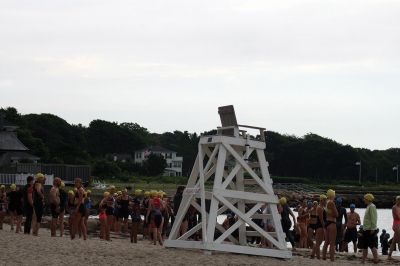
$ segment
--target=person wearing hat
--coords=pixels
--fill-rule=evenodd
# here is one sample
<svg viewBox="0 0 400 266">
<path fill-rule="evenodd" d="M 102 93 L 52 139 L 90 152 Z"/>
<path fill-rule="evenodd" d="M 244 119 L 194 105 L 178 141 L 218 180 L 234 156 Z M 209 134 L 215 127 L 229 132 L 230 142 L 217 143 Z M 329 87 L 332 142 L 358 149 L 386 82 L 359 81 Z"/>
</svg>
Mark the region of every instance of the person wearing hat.
<svg viewBox="0 0 400 266">
<path fill-rule="evenodd" d="M 74 226 L 74 231 L 73 229 L 71 240 L 75 239 L 75 234 L 78 233 L 78 234 L 82 234 L 84 240 L 88 239 L 87 238 L 87 230 L 86 226 L 84 222 L 84 217 L 86 213 L 85 202 L 84 203 L 85 195 L 85 191 L 83 185 L 82 179 L 78 178 L 75 178 L 74 183 L 75 183 L 75 187 L 77 190 L 75 193 L 75 205 Z"/>
<path fill-rule="evenodd" d="M 350 212 L 347 213 L 347 222 L 346 226 L 344 240 L 344 245 L 346 248 L 351 241 L 353 244 L 354 249 L 354 253 L 357 253 L 357 226 L 361 225 L 360 215 L 356 211 L 355 213 L 355 208 L 356 208 L 355 204 L 351 204 L 350 207 Z"/>
<path fill-rule="evenodd" d="M 331 189 L 330 188 L 327 192 L 327 205 L 325 210 L 326 212 L 326 222 L 325 226 L 326 230 L 325 235 L 325 241 L 323 247 L 323 254 L 322 259 L 325 260 L 327 255 L 328 247 L 329 245 L 329 250 L 330 260 L 333 262 L 335 258 L 335 252 L 337 232 L 336 222 L 337 222 L 338 213 L 335 202 L 335 193 L 336 192 Z"/>
<path fill-rule="evenodd" d="M 344 243 L 344 239 L 345 227 L 348 221 L 346 208 L 342 206 L 343 202 L 343 198 L 341 197 L 337 197 L 336 200 L 336 207 L 338 212 L 338 216 L 336 220 L 337 233 L 336 242 L 336 251 L 343 251 Z M 343 222 L 344 219 L 344 224 Z"/>
<path fill-rule="evenodd" d="M 324 220 L 325 214 L 326 216 L 325 211 L 327 199 L 326 195 L 322 194 L 321 196 L 320 194 L 320 200 L 318 205 L 316 209 L 317 222 L 314 228 L 315 232 L 315 239 L 316 243 L 315 244 L 312 251 L 311 258 L 314 259 L 316 255 L 318 260 L 319 258 L 320 260 L 320 251 L 321 253 L 320 247 L 324 239 L 325 227 L 325 218 Z"/>
<path fill-rule="evenodd" d="M 364 201 L 367 206 L 364 217 L 363 222 L 363 230 L 361 248 L 363 251 L 362 263 L 364 264 L 366 259 L 368 255 L 368 248 L 370 248 L 372 252 L 374 260 L 374 264 L 378 262 L 377 243 L 378 243 L 377 236 L 377 211 L 376 207 L 373 203 L 375 197 L 369 193 L 364 196 Z"/>
<path fill-rule="evenodd" d="M 42 173 L 38 173 L 35 177 L 36 178 L 33 187 L 33 201 L 34 213 L 32 223 L 32 235 L 37 236 L 39 231 L 44 209 L 45 202 L 44 191 L 44 186 L 46 178 L 45 177 Z"/>
<path fill-rule="evenodd" d="M 134 196 L 130 204 L 131 210 L 132 227 L 131 228 L 130 237 L 131 243 L 137 243 L 137 237 L 139 230 L 140 223 L 142 222 L 141 215 L 141 200 L 142 190 L 138 189 L 137 188 L 134 192 Z"/>
<path fill-rule="evenodd" d="M 110 230 L 109 225 L 107 220 L 108 218 L 107 211 L 108 205 L 108 201 L 110 196 L 110 192 L 106 191 L 103 194 L 103 198 L 99 204 L 99 208 L 100 212 L 99 214 L 100 228 L 100 239 L 107 240 L 105 241 L 110 241 Z"/>
<path fill-rule="evenodd" d="M 51 236 L 54 237 L 56 236 L 57 225 L 59 217 L 60 211 L 60 200 L 59 187 L 61 186 L 61 182 L 62 182 L 60 178 L 56 177 L 53 181 L 53 186 L 50 191 L 49 196 L 49 200 L 51 213 L 52 219 L 50 228 L 51 230 Z"/>
<path fill-rule="evenodd" d="M 3 186 L 2 184 L 0 187 L 0 230 L 4 229 L 3 228 L 3 224 L 4 218 L 6 214 L 7 200 L 7 195 L 4 184 Z"/>
<path fill-rule="evenodd" d="M 388 254 L 388 258 L 391 259 L 393 251 L 395 250 L 396 244 L 400 244 L 400 196 L 397 196 L 396 199 L 396 203 L 392 208 L 393 223 L 393 227 L 392 228 L 394 232 L 394 236 L 392 242 L 390 246 L 390 249 Z"/>
<path fill-rule="evenodd" d="M 23 197 L 22 193 L 17 188 L 16 184 L 12 184 L 10 185 L 10 189 L 11 191 L 7 194 L 8 200 L 8 209 L 10 213 L 11 217 L 10 218 L 11 230 L 14 230 L 14 222 L 16 226 L 15 230 L 15 233 L 19 233 L 21 230 L 22 217 L 23 211 L 22 207 Z"/>
<path fill-rule="evenodd" d="M 58 222 L 60 231 L 60 237 L 63 237 L 64 233 L 64 219 L 66 208 L 68 198 L 68 194 L 65 190 L 65 183 L 63 182 L 61 182 L 61 184 L 59 188 L 60 206 L 60 211 L 59 218 Z"/>
<path fill-rule="evenodd" d="M 33 213 L 33 185 L 34 177 L 32 176 L 28 176 L 27 179 L 27 183 L 22 190 L 23 198 L 23 206 L 25 219 L 24 226 L 24 234 L 30 234 L 31 230 L 32 221 Z"/>
<path fill-rule="evenodd" d="M 286 235 L 287 239 L 288 239 L 292 246 L 292 249 L 295 250 L 295 240 L 293 235 L 290 231 L 291 227 L 292 227 L 292 223 L 289 216 L 291 216 L 293 220 L 294 225 L 296 225 L 296 218 L 292 211 L 287 203 L 287 199 L 284 197 L 279 198 L 278 210 L 281 216 L 281 223 L 283 231 Z"/>
<path fill-rule="evenodd" d="M 144 214 L 146 214 L 149 207 L 150 197 L 150 191 L 145 191 L 144 193 L 144 197 L 142 203 L 142 213 Z M 149 237 L 150 232 L 149 227 L 150 222 L 148 217 L 145 215 L 145 217 L 143 225 L 143 237 L 144 239 L 148 238 L 151 239 L 150 235 Z"/>
<path fill-rule="evenodd" d="M 118 213 L 118 217 L 119 221 L 122 226 L 122 233 L 127 233 L 128 231 L 128 226 L 129 214 L 130 197 L 129 197 L 127 189 L 124 189 L 119 197 L 119 205 L 120 207 Z M 121 227 L 120 225 L 120 229 L 121 231 Z"/>
</svg>

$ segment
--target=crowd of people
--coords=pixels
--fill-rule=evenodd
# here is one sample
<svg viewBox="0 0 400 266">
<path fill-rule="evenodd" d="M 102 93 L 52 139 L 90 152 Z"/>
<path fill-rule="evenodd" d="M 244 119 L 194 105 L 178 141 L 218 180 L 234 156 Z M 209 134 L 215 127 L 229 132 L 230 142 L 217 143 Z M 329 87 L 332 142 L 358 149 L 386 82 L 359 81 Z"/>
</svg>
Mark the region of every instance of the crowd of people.
<svg viewBox="0 0 400 266">
<path fill-rule="evenodd" d="M 99 237 L 106 241 L 111 241 L 110 232 L 129 235 L 131 243 L 137 243 L 139 231 L 142 229 L 144 239 L 148 239 L 155 245 L 162 245 L 173 223 L 183 197 L 184 187 L 180 185 L 171 202 L 164 191 L 144 191 L 136 188 L 130 195 L 127 188 L 117 191 L 116 186 L 110 186 L 104 193 L 100 201 L 95 204 L 91 198 L 91 191 L 84 188 L 80 178 L 75 179 L 74 188 L 68 191 L 60 178 L 55 178 L 47 198 L 44 191 L 45 176 L 39 173 L 35 177 L 29 176 L 26 184 L 21 190 L 13 183 L 7 192 L 5 186 L 0 186 L 0 230 L 3 229 L 4 216 L 9 212 L 11 229 L 17 233 L 22 232 L 22 222 L 24 226 L 24 233 L 38 236 L 41 222 L 46 207 L 50 209 L 51 217 L 50 229 L 52 238 L 56 236 L 59 229 L 59 236 L 64 236 L 64 219 L 68 213 L 68 227 L 71 240 L 77 237 L 87 240 L 88 218 L 92 211 L 96 210 L 100 224 Z M 329 189 L 326 194 L 320 195 L 319 200 L 309 199 L 304 199 L 297 210 L 297 218 L 289 206 L 288 200 L 284 196 L 279 199 L 278 210 L 281 216 L 281 222 L 282 228 L 293 248 L 303 248 L 310 249 L 311 258 L 326 260 L 329 254 L 330 261 L 334 261 L 336 252 L 348 251 L 348 244 L 352 242 L 355 253 L 362 249 L 362 262 L 364 263 L 368 254 L 368 249 L 371 249 L 375 262 L 378 262 L 378 216 L 373 194 L 367 194 L 363 197 L 367 208 L 362 222 L 354 204 L 350 204 L 350 212 L 346 211 L 341 197 L 336 197 L 335 191 Z M 392 207 L 394 237 L 390 240 L 390 235 L 383 229 L 380 239 L 383 254 L 387 254 L 389 260 L 400 241 L 400 195 L 396 200 L 396 204 Z M 184 218 L 179 229 L 179 235 L 183 235 L 200 222 L 200 213 L 191 205 Z M 221 225 L 227 230 L 238 220 L 234 213 L 227 212 L 225 221 Z M 271 221 L 267 219 L 253 219 L 255 223 L 270 232 L 275 230 Z M 260 237 L 248 241 L 263 246 L 272 246 L 266 240 Z M 271 212 L 267 204 L 256 212 L 262 214 Z M 201 234 L 195 234 L 190 237 L 196 241 L 201 238 Z M 238 230 L 234 230 L 233 235 L 237 237 Z"/>
<path fill-rule="evenodd" d="M 281 215 L 281 220 L 282 228 L 293 249 L 300 248 L 311 249 L 311 259 L 315 258 L 326 260 L 328 255 L 331 261 L 335 261 L 335 252 L 348 252 L 348 244 L 353 243 L 354 253 L 357 253 L 358 249 L 362 251 L 362 263 L 365 263 L 368 253 L 368 248 L 372 251 L 374 262 L 378 263 L 378 236 L 379 230 L 377 225 L 378 217 L 377 209 L 374 203 L 375 197 L 369 193 L 364 196 L 364 201 L 366 208 L 362 223 L 359 215 L 356 211 L 356 204 L 350 204 L 350 209 L 349 213 L 343 205 L 343 201 L 341 197 L 336 197 L 335 191 L 329 189 L 326 194 L 320 195 L 319 201 L 313 201 L 313 199 L 304 199 L 298 208 L 298 214 L 296 218 L 285 197 L 280 197 L 278 209 Z M 392 259 L 392 253 L 396 249 L 396 245 L 400 245 L 400 196 L 397 196 L 395 204 L 392 209 L 394 237 L 390 240 L 390 235 L 383 229 L 380 239 L 383 255 L 388 255 L 388 259 Z M 323 242 L 322 253 L 320 248 Z"/>
<path fill-rule="evenodd" d="M 24 233 L 37 236 L 39 231 L 43 215 L 47 209 L 51 215 L 50 229 L 52 237 L 56 236 L 59 229 L 59 236 L 64 236 L 64 218 L 68 215 L 67 223 L 71 240 L 77 236 L 87 239 L 88 218 L 91 213 L 97 213 L 100 225 L 100 238 L 111 242 L 110 232 L 130 235 L 131 243 L 137 243 L 139 230 L 143 228 L 143 237 L 149 239 L 154 243 L 162 245 L 174 220 L 175 213 L 177 213 L 182 197 L 184 186 L 178 187 L 173 204 L 165 192 L 153 190 L 147 191 L 137 189 L 129 196 L 127 188 L 117 191 L 116 187 L 112 185 L 105 191 L 101 200 L 94 205 L 91 196 L 91 191 L 84 188 L 81 179 L 77 178 L 73 189 L 67 190 L 64 183 L 60 178 L 55 177 L 47 199 L 44 192 L 45 176 L 39 173 L 35 178 L 30 175 L 27 179 L 27 184 L 21 190 L 13 183 L 7 192 L 4 184 L 0 188 L 0 231 L 3 227 L 3 222 L 7 212 L 10 216 L 11 229 L 17 233 L 21 232 L 22 222 L 24 226 Z M 188 214 L 182 223 L 181 232 L 183 233 L 199 222 L 199 215 L 190 208 Z M 130 230 L 128 226 L 128 220 L 131 220 Z M 23 223 L 23 216 L 26 217 Z"/>
</svg>

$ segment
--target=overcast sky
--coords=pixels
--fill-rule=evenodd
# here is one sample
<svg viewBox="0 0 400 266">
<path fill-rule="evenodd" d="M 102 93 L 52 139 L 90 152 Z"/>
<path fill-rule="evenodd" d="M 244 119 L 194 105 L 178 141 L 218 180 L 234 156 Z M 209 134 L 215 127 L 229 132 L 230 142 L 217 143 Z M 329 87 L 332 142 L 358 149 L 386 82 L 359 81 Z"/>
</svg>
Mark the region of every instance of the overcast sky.
<svg viewBox="0 0 400 266">
<path fill-rule="evenodd" d="M 265 127 L 269 130 L 300 136 L 312 132 L 352 146 L 381 149 L 400 146 L 400 1 L 379 0 L 341 1 L 302 0 L 250 1 L 215 0 L 209 1 L 170 0 L 166 1 L 52 0 L 0 0 L 0 107 L 14 106 L 22 113 L 54 113 L 71 123 L 88 125 L 93 118 L 121 122 L 136 122 L 154 132 L 184 130 L 200 132 L 219 126 L 218 106 L 234 103 L 239 123 Z"/>
</svg>

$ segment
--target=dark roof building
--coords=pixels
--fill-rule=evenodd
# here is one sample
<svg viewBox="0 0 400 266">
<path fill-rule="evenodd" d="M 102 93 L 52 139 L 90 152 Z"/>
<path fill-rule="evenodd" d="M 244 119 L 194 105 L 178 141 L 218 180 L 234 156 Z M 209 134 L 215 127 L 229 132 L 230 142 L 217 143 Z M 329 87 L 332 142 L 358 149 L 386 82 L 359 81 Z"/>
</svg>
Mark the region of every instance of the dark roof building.
<svg viewBox="0 0 400 266">
<path fill-rule="evenodd" d="M 11 163 L 15 163 L 19 162 L 24 159 L 32 162 L 36 162 L 41 159 L 36 156 L 32 155 L 28 153 L 29 149 L 19 140 L 15 131 L 19 127 L 11 125 L 4 119 L 4 115 L 0 113 L 0 166 L 7 165 Z"/>
</svg>

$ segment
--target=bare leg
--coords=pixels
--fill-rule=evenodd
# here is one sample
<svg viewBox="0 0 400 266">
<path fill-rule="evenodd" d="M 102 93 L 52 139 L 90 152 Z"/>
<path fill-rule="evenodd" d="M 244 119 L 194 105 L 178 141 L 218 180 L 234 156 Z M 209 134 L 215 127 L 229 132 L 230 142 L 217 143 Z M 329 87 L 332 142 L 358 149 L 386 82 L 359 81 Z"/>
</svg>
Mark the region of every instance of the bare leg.
<svg viewBox="0 0 400 266">
<path fill-rule="evenodd" d="M 16 218 L 16 233 L 19 233 L 21 230 L 22 216 L 20 215 L 19 214 Z"/>
<path fill-rule="evenodd" d="M 322 228 L 320 228 L 316 230 L 316 242 L 313 248 L 313 249 L 312 253 L 311 258 L 314 258 L 316 254 L 318 260 L 319 258 L 320 260 L 320 248 L 321 244 L 324 239 L 324 229 Z"/>
<path fill-rule="evenodd" d="M 189 221 L 186 220 L 182 221 L 180 229 L 180 236 L 185 234 L 188 230 L 188 222 Z"/>
<path fill-rule="evenodd" d="M 105 219 L 100 219 L 100 239 L 104 239 L 105 241 L 106 237 L 105 228 L 106 228 L 107 220 Z"/>
<path fill-rule="evenodd" d="M 306 225 L 305 223 L 301 223 L 299 224 L 300 228 L 300 248 L 307 248 L 307 239 L 308 237 Z"/>
<path fill-rule="evenodd" d="M 152 228 L 153 238 L 153 244 L 156 245 L 157 241 L 157 230 L 158 232 L 157 228 Z"/>
<path fill-rule="evenodd" d="M 37 217 L 35 211 L 33 212 L 32 225 L 32 234 L 33 236 L 37 236 L 38 234 L 37 221 Z"/>
<path fill-rule="evenodd" d="M 56 231 L 58 218 L 52 218 L 51 223 L 51 236 L 54 237 L 56 236 Z"/>
<path fill-rule="evenodd" d="M 10 221 L 11 231 L 15 230 L 14 229 L 15 215 L 15 213 L 14 212 L 10 212 Z"/>
<path fill-rule="evenodd" d="M 362 264 L 365 264 L 365 261 L 368 255 L 368 249 L 363 249 L 363 250 Z"/>
<path fill-rule="evenodd" d="M 63 237 L 64 233 L 64 212 L 61 212 L 59 216 L 58 223 L 59 223 L 60 233 L 60 237 Z"/>
<path fill-rule="evenodd" d="M 5 212 L 1 211 L 0 212 L 0 230 L 4 229 L 3 228 L 3 223 L 5 215 Z"/>
<path fill-rule="evenodd" d="M 390 249 L 388 254 L 388 258 L 390 259 L 392 258 L 392 254 L 400 240 L 400 230 L 395 230 L 394 236 L 392 242 L 390 246 Z M 400 228 L 393 228 L 396 229 L 400 229 Z"/>
<path fill-rule="evenodd" d="M 84 216 L 80 215 L 82 214 L 77 214 L 78 216 L 77 220 L 78 220 L 77 224 L 80 226 L 80 231 L 82 235 L 84 240 L 88 239 L 87 238 L 87 232 L 84 219 Z"/>
<path fill-rule="evenodd" d="M 70 213 L 69 223 L 69 227 L 71 240 L 75 239 L 76 228 L 75 224 L 76 214 L 71 215 Z"/>
<path fill-rule="evenodd" d="M 325 260 L 326 260 L 327 251 L 329 244 L 329 240 L 330 240 L 328 232 L 327 228 L 326 230 L 325 228 L 324 233 L 325 241 L 323 246 L 322 253 L 322 259 Z"/>
<path fill-rule="evenodd" d="M 330 252 L 330 260 L 333 262 L 335 258 L 335 251 L 336 241 L 337 233 L 337 229 L 335 224 L 331 224 L 327 229 L 329 234 L 329 238 Z"/>
<path fill-rule="evenodd" d="M 131 243 L 133 240 L 133 243 L 137 243 L 137 238 L 139 226 L 139 222 L 134 222 L 132 223 L 131 238 Z"/>
</svg>

